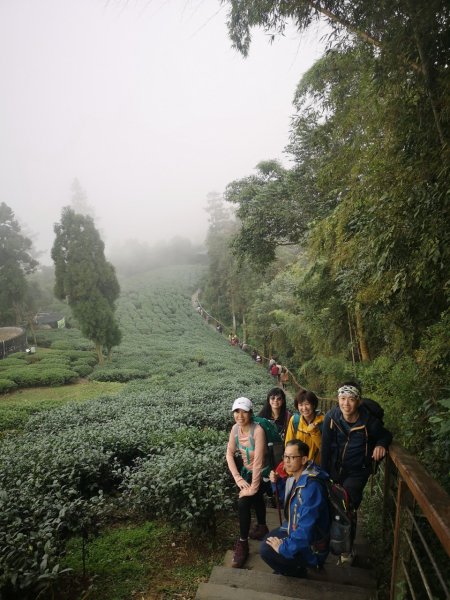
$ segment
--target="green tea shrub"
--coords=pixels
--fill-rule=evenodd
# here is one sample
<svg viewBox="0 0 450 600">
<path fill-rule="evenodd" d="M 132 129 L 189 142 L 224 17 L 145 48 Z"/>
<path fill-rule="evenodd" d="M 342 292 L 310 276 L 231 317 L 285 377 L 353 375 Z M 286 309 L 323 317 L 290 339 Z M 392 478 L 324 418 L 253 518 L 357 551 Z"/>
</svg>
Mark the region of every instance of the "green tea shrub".
<svg viewBox="0 0 450 600">
<path fill-rule="evenodd" d="M 128 381 L 120 395 L 103 397 L 80 403 L 72 403 L 30 416 L 22 435 L 6 437 L 0 447 L 0 589 L 13 591 L 18 597 L 58 576 L 59 559 L 71 535 L 87 537 L 96 532 L 103 519 L 117 506 L 132 509 L 141 515 L 152 513 L 190 528 L 214 529 L 216 516 L 230 507 L 236 496 L 225 462 L 225 447 L 232 423 L 231 404 L 236 397 L 246 395 L 254 401 L 256 412 L 261 407 L 272 382 L 266 370 L 252 361 L 248 355 L 232 347 L 197 315 L 191 304 L 190 291 L 179 287 L 195 284 L 188 268 L 171 272 L 155 273 L 156 281 L 136 278 L 125 282 L 118 308 L 121 328 L 124 332 L 123 342 L 107 366 L 95 369 L 89 378 Z M 43 353 L 49 360 L 15 370 L 36 376 L 41 371 L 58 371 L 54 357 L 63 356 L 70 359 L 69 371 L 73 376 L 78 367 L 95 366 L 94 354 L 77 350 L 57 350 L 53 348 Z M 199 366 L 192 358 L 204 356 L 207 364 Z M 55 342 L 68 332 L 46 332 L 49 337 L 56 333 Z"/>
<path fill-rule="evenodd" d="M 106 381 L 125 382 L 136 379 L 143 378 L 147 378 L 147 373 L 139 370 L 126 368 L 121 369 L 117 368 L 105 368 L 103 369 L 99 369 L 92 373 L 89 379 L 95 381 Z"/>
<path fill-rule="evenodd" d="M 76 361 L 71 365 L 71 369 L 77 373 L 80 377 L 86 377 L 93 372 L 93 367 L 86 363 L 82 361 Z"/>
<path fill-rule="evenodd" d="M 2 378 L 1 377 L 1 372 L 0 375 L 0 393 L 5 393 L 17 388 L 17 384 L 14 381 Z"/>
<path fill-rule="evenodd" d="M 29 356 L 29 354 L 25 352 L 14 352 L 16 353 L 9 354 L 7 358 L 2 360 L 2 364 L 5 360 L 13 359 L 26 360 Z"/>
<path fill-rule="evenodd" d="M 27 363 L 23 360 L 22 360 L 18 358 L 8 357 L 1 360 L 0 361 L 0 370 L 4 370 L 6 367 L 10 367 L 12 366 L 17 367 L 21 367 L 26 366 Z"/>
<path fill-rule="evenodd" d="M 44 386 L 47 385 L 61 385 L 65 383 L 71 382 L 77 378 L 78 374 L 71 369 L 57 366 L 40 367 L 39 365 L 32 365 L 27 368 L 11 368 L 5 371 L 1 374 L 6 378 L 15 382 L 18 387 Z"/>
<path fill-rule="evenodd" d="M 166 517 L 168 513 L 175 515 L 180 526 L 192 526 L 204 530 L 215 529 L 216 514 L 231 508 L 233 502 L 231 492 L 232 487 L 225 460 L 225 446 L 209 445 L 203 447 L 202 452 L 177 444 L 163 454 L 136 461 L 136 466 L 123 481 L 122 487 L 126 504 L 140 510 L 153 517 Z"/>
</svg>

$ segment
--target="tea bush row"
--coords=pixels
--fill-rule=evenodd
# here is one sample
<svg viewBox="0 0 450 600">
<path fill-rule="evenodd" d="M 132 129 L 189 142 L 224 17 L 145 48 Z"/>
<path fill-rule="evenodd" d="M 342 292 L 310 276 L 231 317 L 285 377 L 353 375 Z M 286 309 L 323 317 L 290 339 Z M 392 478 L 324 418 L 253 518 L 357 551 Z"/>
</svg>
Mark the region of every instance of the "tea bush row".
<svg viewBox="0 0 450 600">
<path fill-rule="evenodd" d="M 124 337 L 122 345 L 114 352 L 112 364 L 102 371 L 145 374 L 146 379 L 131 379 L 120 396 L 99 398 L 82 404 L 68 404 L 56 410 L 37 414 L 29 419 L 23 435 L 5 438 L 0 448 L 0 588 L 13 590 L 20 595 L 24 590 L 58 576 L 60 558 L 68 538 L 73 535 L 89 536 L 118 508 L 169 519 L 184 527 L 213 528 L 217 514 L 229 507 L 234 497 L 224 458 L 227 437 L 232 422 L 230 409 L 233 398 L 245 394 L 260 406 L 272 382 L 266 371 L 208 327 L 192 308 L 189 291 L 186 287 L 180 292 L 166 272 L 157 282 L 137 279 L 125 286 L 118 310 Z M 71 357 L 71 368 L 82 358 Z M 186 269 L 176 275 L 186 279 Z"/>
<path fill-rule="evenodd" d="M 0 379 L 7 383 L 0 384 L 0 393 L 5 393 L 17 387 L 21 388 L 37 386 L 55 386 L 73 382 L 79 377 L 84 377 L 92 373 L 93 367 L 96 363 L 96 357 L 92 352 L 70 349 L 62 351 L 39 352 L 35 354 L 28 354 L 23 352 L 15 353 L 9 357 L 0 361 Z M 11 382 L 16 385 L 11 385 L 7 382 Z"/>
</svg>

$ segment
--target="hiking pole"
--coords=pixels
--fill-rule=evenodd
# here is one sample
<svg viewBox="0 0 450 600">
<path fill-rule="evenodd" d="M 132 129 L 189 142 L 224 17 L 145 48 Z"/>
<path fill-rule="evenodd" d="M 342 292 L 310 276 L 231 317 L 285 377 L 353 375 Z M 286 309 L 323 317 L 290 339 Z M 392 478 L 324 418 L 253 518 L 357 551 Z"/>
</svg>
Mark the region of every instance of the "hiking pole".
<svg viewBox="0 0 450 600">
<path fill-rule="evenodd" d="M 267 444 L 269 451 L 269 463 L 271 470 L 275 472 L 275 462 L 273 446 L 273 442 L 268 442 Z M 280 503 L 278 488 L 277 483 L 275 483 L 275 496 L 276 506 L 278 513 L 279 521 L 281 527 L 282 524 L 282 519 Z"/>
</svg>

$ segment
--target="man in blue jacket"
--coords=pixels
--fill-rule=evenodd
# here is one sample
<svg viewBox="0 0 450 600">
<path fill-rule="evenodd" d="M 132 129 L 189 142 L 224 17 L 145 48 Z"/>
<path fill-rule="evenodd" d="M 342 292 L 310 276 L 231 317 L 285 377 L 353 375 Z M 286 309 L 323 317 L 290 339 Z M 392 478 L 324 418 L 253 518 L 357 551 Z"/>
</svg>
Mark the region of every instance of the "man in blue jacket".
<svg viewBox="0 0 450 600">
<path fill-rule="evenodd" d="M 269 533 L 260 545 L 260 554 L 263 560 L 269 564 L 276 573 L 296 577 L 306 577 L 306 566 L 316 568 L 324 563 L 328 553 L 329 527 L 330 523 L 329 510 L 324 481 L 328 480 L 328 475 L 312 462 L 308 460 L 309 448 L 306 444 L 298 440 L 291 440 L 286 445 L 283 458 L 285 470 L 292 475 L 286 481 L 284 493 L 284 510 L 287 523 Z M 270 481 L 275 482 L 278 476 L 272 471 Z"/>
</svg>

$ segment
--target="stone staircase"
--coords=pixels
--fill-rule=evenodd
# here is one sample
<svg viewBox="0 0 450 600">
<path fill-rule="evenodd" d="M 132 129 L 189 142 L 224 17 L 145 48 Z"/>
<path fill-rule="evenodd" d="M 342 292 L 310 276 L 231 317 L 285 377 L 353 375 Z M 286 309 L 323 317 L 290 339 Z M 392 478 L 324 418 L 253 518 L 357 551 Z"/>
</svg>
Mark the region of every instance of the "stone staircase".
<svg viewBox="0 0 450 600">
<path fill-rule="evenodd" d="M 231 569 L 232 549 L 226 553 L 223 565 L 214 567 L 208 582 L 200 584 L 196 596 L 196 600 L 338 600 L 368 600 L 377 598 L 376 582 L 372 572 L 368 545 L 358 534 L 355 541 L 356 558 L 353 566 L 336 566 L 337 557 L 330 554 L 324 567 L 321 571 L 308 570 L 308 579 L 299 579 L 273 574 L 271 569 L 259 556 L 259 541 L 249 541 L 250 554 L 244 569 Z M 267 509 L 267 518 L 269 530 L 279 525 L 277 511 L 273 509 Z"/>
</svg>

